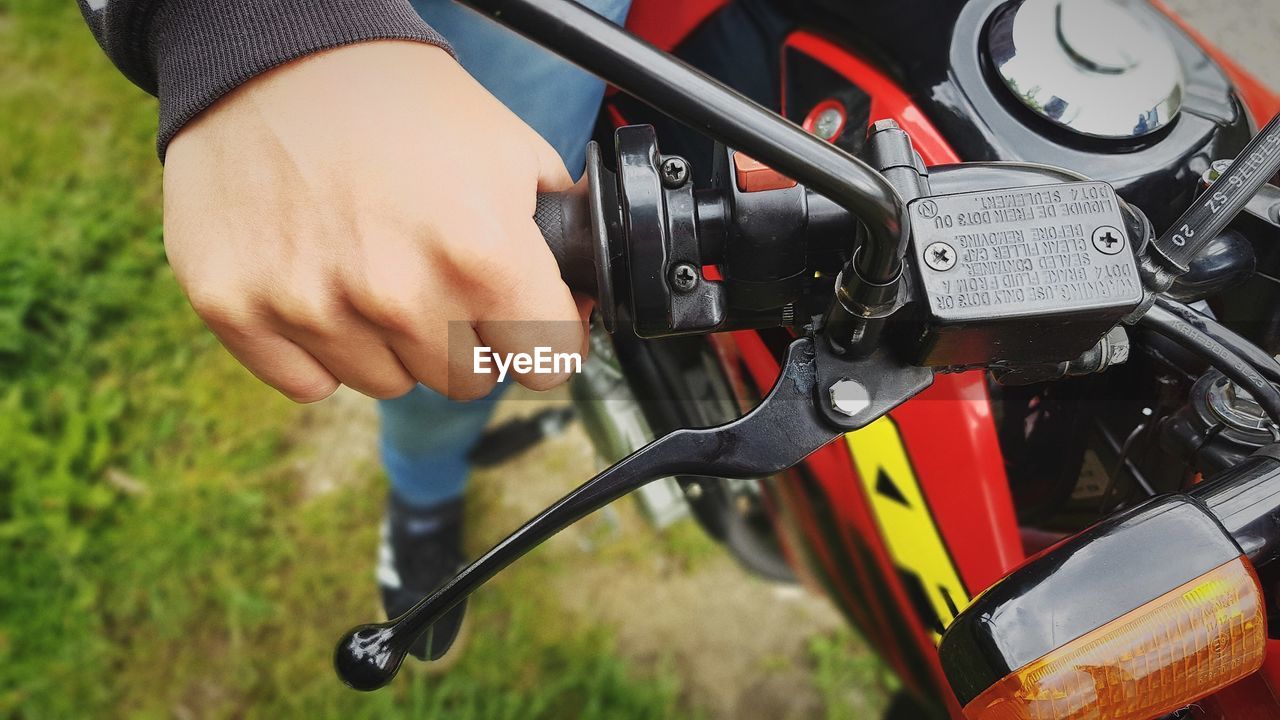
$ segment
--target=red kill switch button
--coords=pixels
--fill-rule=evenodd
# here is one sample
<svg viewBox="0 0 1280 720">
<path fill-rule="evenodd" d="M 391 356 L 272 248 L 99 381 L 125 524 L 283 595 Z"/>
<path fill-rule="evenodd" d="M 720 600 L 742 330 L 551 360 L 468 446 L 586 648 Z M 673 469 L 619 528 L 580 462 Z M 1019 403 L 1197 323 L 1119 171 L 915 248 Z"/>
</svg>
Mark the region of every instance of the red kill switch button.
<svg viewBox="0 0 1280 720">
<path fill-rule="evenodd" d="M 796 181 L 783 175 L 777 171 L 741 152 L 735 151 L 733 157 L 737 186 L 740 192 L 746 193 L 790 188 L 797 185 Z"/>
</svg>

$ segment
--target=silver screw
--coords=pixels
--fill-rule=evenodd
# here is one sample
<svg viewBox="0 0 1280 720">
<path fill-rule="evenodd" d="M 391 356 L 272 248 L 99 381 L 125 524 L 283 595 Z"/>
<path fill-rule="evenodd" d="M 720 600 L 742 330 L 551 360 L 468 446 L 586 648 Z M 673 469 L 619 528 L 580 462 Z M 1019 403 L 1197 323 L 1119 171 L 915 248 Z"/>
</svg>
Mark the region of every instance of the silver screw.
<svg viewBox="0 0 1280 720">
<path fill-rule="evenodd" d="M 678 292 L 690 292 L 697 286 L 698 278 L 698 274 L 697 270 L 693 265 L 686 263 L 679 263 L 671 270 L 671 284 Z"/>
<path fill-rule="evenodd" d="M 870 405 L 870 396 L 865 387 L 856 381 L 848 378 L 841 378 L 830 387 L 830 400 L 832 409 L 841 414 L 851 417 L 855 416 L 867 409 Z"/>
<path fill-rule="evenodd" d="M 664 159 L 661 165 L 661 172 L 663 185 L 671 189 L 675 189 L 680 187 L 687 181 L 689 173 L 688 163 L 682 158 L 677 156 L 674 156 Z"/>
<path fill-rule="evenodd" d="M 691 500 L 696 500 L 702 497 L 703 493 L 703 488 L 701 483 L 695 482 L 687 484 L 684 488 L 684 493 L 687 498 Z"/>
<path fill-rule="evenodd" d="M 1112 226 L 1100 226 L 1092 233 L 1092 241 L 1095 248 L 1106 255 L 1114 255 L 1119 253 L 1125 248 L 1124 233 Z"/>
<path fill-rule="evenodd" d="M 930 268 L 936 271 L 943 272 L 950 270 L 957 264 L 957 254 L 953 247 L 945 242 L 934 242 L 925 247 L 923 254 L 925 263 Z"/>
<path fill-rule="evenodd" d="M 813 130 L 813 134 L 825 140 L 831 140 L 841 128 L 844 121 L 844 115 L 838 108 L 830 107 L 821 112 L 814 121 Z"/>
</svg>

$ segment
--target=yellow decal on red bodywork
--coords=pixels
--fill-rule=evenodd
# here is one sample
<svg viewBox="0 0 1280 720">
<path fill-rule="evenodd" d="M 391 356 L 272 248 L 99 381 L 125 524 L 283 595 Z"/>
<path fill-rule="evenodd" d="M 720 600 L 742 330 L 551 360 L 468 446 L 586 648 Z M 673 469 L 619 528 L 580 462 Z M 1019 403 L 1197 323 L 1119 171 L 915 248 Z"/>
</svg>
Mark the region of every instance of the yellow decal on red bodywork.
<svg viewBox="0 0 1280 720">
<path fill-rule="evenodd" d="M 969 602 L 970 598 L 925 499 L 897 425 L 886 415 L 868 426 L 845 437 L 861 482 L 891 559 L 902 575 L 923 622 L 933 635 L 935 643 L 940 640 L 942 631 Z"/>
</svg>

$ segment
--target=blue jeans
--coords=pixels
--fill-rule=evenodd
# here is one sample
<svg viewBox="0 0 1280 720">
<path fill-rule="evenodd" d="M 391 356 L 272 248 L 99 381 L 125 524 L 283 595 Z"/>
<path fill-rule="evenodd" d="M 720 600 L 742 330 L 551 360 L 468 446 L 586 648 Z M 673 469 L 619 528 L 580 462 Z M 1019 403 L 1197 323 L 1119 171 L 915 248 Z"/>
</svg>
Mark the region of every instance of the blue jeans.
<svg viewBox="0 0 1280 720">
<path fill-rule="evenodd" d="M 544 137 L 560 153 L 569 171 L 577 176 L 585 163 L 585 151 L 605 88 L 601 81 L 479 14 L 449 0 L 414 0 L 415 9 L 439 32 L 450 41 L 464 68 L 494 95 Z M 467 403 L 454 402 L 420 385 L 402 398 L 381 402 L 380 454 L 394 493 L 407 504 L 423 507 L 453 500 L 462 496 L 469 470 L 466 458 L 480 436 L 502 391 L 501 386 L 483 400 Z M 624 20 L 631 0 L 578 0 L 582 4 L 620 24 Z"/>
</svg>

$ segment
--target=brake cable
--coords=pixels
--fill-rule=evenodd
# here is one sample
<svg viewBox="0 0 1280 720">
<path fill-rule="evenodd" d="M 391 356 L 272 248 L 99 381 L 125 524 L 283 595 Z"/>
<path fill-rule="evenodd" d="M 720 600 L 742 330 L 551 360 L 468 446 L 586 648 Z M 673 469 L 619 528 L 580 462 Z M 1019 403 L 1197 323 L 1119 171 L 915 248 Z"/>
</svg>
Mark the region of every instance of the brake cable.
<svg viewBox="0 0 1280 720">
<path fill-rule="evenodd" d="M 1280 385 L 1280 363 L 1252 342 L 1223 325 L 1213 318 L 1181 303 L 1164 296 L 1158 296 L 1155 301 L 1156 305 L 1176 315 L 1183 320 L 1212 338 L 1249 363 L 1272 383 Z"/>
<path fill-rule="evenodd" d="M 1140 324 L 1169 339 L 1200 356 L 1238 385 L 1250 392 L 1272 422 L 1272 433 L 1280 439 L 1276 429 L 1280 424 L 1280 392 L 1253 365 L 1202 330 L 1195 327 L 1177 314 L 1157 303 L 1139 320 Z"/>
<path fill-rule="evenodd" d="M 1277 115 L 1255 136 L 1229 165 L 1166 232 L 1148 245 L 1140 259 L 1145 284 L 1154 291 L 1153 303 L 1138 322 L 1201 356 L 1230 379 L 1250 392 L 1272 421 L 1271 433 L 1280 441 L 1280 393 L 1272 383 L 1280 380 L 1280 367 L 1274 359 L 1245 339 L 1213 320 L 1159 294 L 1169 288 L 1177 277 L 1187 272 L 1190 264 L 1209 241 L 1218 236 L 1249 202 L 1280 170 L 1280 115 Z"/>
</svg>

